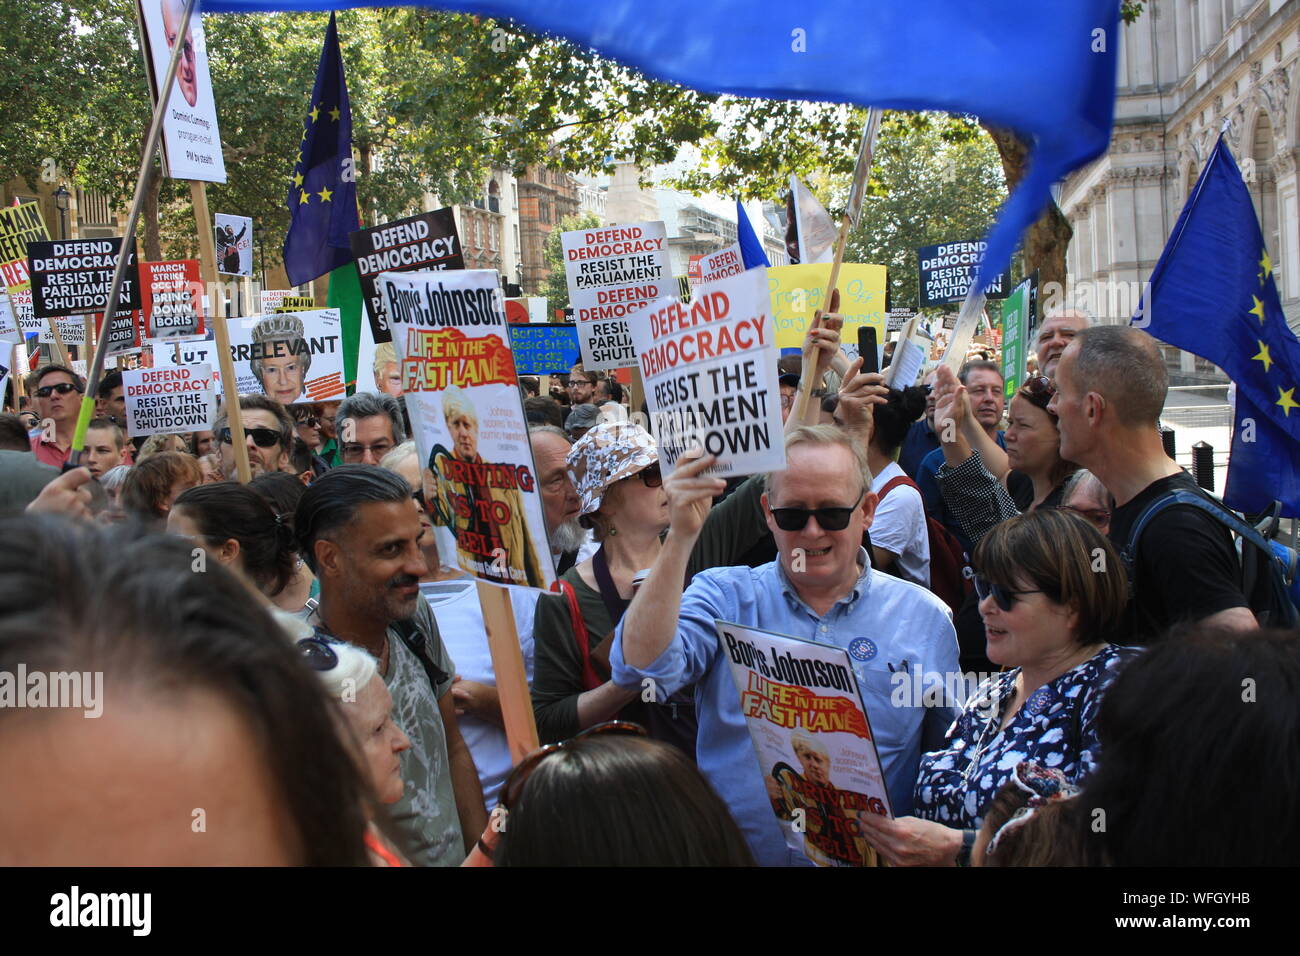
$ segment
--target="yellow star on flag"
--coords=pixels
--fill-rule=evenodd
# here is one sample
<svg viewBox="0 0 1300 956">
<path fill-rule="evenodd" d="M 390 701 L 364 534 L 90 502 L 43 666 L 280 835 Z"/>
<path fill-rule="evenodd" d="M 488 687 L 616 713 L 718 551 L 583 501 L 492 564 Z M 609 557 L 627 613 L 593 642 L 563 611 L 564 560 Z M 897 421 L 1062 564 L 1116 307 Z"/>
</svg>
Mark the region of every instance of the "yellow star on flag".
<svg viewBox="0 0 1300 956">
<path fill-rule="evenodd" d="M 1255 305 L 1250 311 L 1251 314 L 1256 314 L 1262 326 L 1265 320 L 1264 307 L 1263 303 L 1257 296 L 1252 296 Z"/>
<path fill-rule="evenodd" d="M 310 118 L 313 123 L 318 120 L 319 110 L 319 106 L 315 106 L 309 113 Z"/>
<path fill-rule="evenodd" d="M 301 187 L 303 183 L 304 178 L 301 171 L 296 171 L 293 177 L 292 176 L 295 187 Z"/>
<path fill-rule="evenodd" d="M 332 195 L 332 191 L 324 187 L 316 194 L 320 196 L 322 202 L 327 202 L 331 200 Z"/>
<path fill-rule="evenodd" d="M 328 111 L 332 120 L 337 122 L 340 118 L 341 114 L 339 109 L 337 107 Z"/>
<path fill-rule="evenodd" d="M 1257 340 L 1260 347 L 1260 352 L 1251 358 L 1254 360 L 1259 360 L 1263 362 L 1265 366 L 1265 372 L 1267 373 L 1273 363 L 1270 356 L 1269 350 L 1269 346 L 1261 341 Z"/>
<path fill-rule="evenodd" d="M 1262 250 L 1262 256 L 1259 262 L 1261 267 L 1260 278 L 1261 283 L 1271 276 L 1272 268 L 1271 259 L 1266 250 Z"/>
<path fill-rule="evenodd" d="M 1280 399 L 1275 403 L 1283 408 L 1287 418 L 1289 418 L 1289 411 L 1293 408 L 1300 408 L 1300 404 L 1294 400 L 1293 395 L 1295 388 L 1284 390 L 1279 387 Z"/>
<path fill-rule="evenodd" d="M 300 190 L 300 202 L 305 203 L 309 202 L 309 193 L 304 190 Z"/>
</svg>

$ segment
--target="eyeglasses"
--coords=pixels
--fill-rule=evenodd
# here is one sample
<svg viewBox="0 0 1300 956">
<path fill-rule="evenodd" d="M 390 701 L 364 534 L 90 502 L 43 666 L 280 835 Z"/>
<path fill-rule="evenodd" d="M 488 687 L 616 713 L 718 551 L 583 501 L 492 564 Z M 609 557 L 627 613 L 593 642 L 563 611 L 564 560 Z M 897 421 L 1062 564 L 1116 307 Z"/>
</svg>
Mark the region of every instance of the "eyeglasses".
<svg viewBox="0 0 1300 956">
<path fill-rule="evenodd" d="M 646 488 L 657 488 L 661 487 L 663 483 L 663 479 L 659 464 L 657 462 L 647 466 L 640 471 L 636 473 L 635 477 L 639 477 Z"/>
<path fill-rule="evenodd" d="M 53 385 L 40 387 L 35 391 L 38 398 L 48 398 L 52 393 L 56 392 L 60 395 L 64 395 L 74 391 L 81 393 L 82 389 L 75 384 L 71 383 L 60 383 Z"/>
<path fill-rule="evenodd" d="M 331 670 L 339 664 L 338 657 L 335 651 L 325 639 L 318 636 L 314 636 L 297 641 L 297 646 L 309 666 L 314 670 L 322 672 Z"/>
<path fill-rule="evenodd" d="M 1029 378 L 1022 386 L 1020 391 L 1026 398 L 1039 407 L 1045 410 L 1055 394 L 1056 389 L 1051 379 L 1041 375 Z"/>
<path fill-rule="evenodd" d="M 317 428 L 320 424 L 320 420 L 314 416 L 308 416 L 304 418 L 295 420 L 295 424 L 298 426 L 304 426 L 312 428 Z"/>
<path fill-rule="evenodd" d="M 1063 506 L 1062 510 L 1069 511 L 1079 515 L 1097 527 L 1102 528 L 1110 521 L 1112 514 L 1109 510 L 1099 509 L 1082 508 L 1073 506 Z"/>
<path fill-rule="evenodd" d="M 992 595 L 998 607 L 1005 612 L 1011 611 L 1016 599 L 1026 594 L 1045 593 L 1041 590 L 1007 590 L 977 574 L 973 578 L 974 587 L 980 602 Z"/>
<path fill-rule="evenodd" d="M 782 531 L 799 531 L 805 527 L 810 516 L 815 515 L 820 528 L 826 531 L 840 531 L 847 527 L 851 517 L 866 494 L 865 487 L 851 507 L 826 507 L 814 509 L 796 508 L 774 508 L 770 510 L 777 525 Z"/>
<path fill-rule="evenodd" d="M 649 732 L 640 725 L 628 721 L 614 720 L 598 724 L 583 731 L 568 740 L 543 746 L 527 756 L 511 770 L 500 790 L 499 805 L 507 811 L 516 805 L 528 778 L 544 758 L 561 750 L 566 746 L 582 739 L 598 735 L 612 734 L 647 737 Z"/>
<path fill-rule="evenodd" d="M 258 447 L 265 448 L 273 447 L 281 442 L 281 434 L 278 430 L 266 428 L 252 428 L 244 430 L 246 436 L 251 436 Z M 232 431 L 228 426 L 217 430 L 217 437 L 222 444 L 232 444 Z"/>
<path fill-rule="evenodd" d="M 395 447 L 391 442 L 384 441 L 370 446 L 352 443 L 344 444 L 342 451 L 342 457 L 346 463 L 360 463 L 368 450 L 376 461 L 382 458 Z"/>
</svg>

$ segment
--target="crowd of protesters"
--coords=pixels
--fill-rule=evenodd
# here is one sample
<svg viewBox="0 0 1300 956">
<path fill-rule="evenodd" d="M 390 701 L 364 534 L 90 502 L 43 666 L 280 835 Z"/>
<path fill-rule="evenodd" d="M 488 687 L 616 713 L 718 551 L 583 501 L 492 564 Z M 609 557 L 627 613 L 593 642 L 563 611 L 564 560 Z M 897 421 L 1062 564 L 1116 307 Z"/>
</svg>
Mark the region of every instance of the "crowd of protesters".
<svg viewBox="0 0 1300 956">
<path fill-rule="evenodd" d="M 1008 397 L 999 365 L 982 357 L 894 389 L 840 353 L 837 316 L 827 315 L 779 377 L 787 468 L 733 482 L 710 476 L 711 456 L 688 451 L 665 478 L 653 429 L 612 374 L 584 370 L 518 381 L 558 584 L 553 593 L 509 588 L 541 749 L 512 755 L 475 581 L 442 562 L 433 536 L 439 513 L 399 386 L 333 403 L 282 405 L 260 394 L 238 400 L 252 481 L 239 484 L 229 415 L 221 411 L 209 432 L 129 437 L 120 373 L 104 376 L 78 468 L 65 469 L 86 384 L 72 368 L 51 363 L 28 377 L 26 398 L 0 419 L 0 672 L 102 674 L 101 716 L 0 708 L 0 861 L 22 864 L 627 865 L 802 865 L 810 861 L 786 845 L 714 626 L 717 619 L 842 647 L 869 637 L 873 657 L 853 662 L 893 813 L 856 812 L 854 833 L 888 865 L 1289 865 L 1300 855 L 1300 633 L 1251 571 L 1250 553 L 1210 511 L 1180 502 L 1150 511 L 1174 492 L 1201 492 L 1164 450 L 1157 427 L 1169 384 L 1163 358 L 1151 337 L 1068 309 L 1047 315 L 1037 332 L 1033 374 Z M 899 701 L 895 671 L 976 677 L 962 694 Z M 800 407 L 800 375 L 812 374 L 818 400 Z M 223 826 L 209 830 L 191 819 L 195 806 Z"/>
</svg>

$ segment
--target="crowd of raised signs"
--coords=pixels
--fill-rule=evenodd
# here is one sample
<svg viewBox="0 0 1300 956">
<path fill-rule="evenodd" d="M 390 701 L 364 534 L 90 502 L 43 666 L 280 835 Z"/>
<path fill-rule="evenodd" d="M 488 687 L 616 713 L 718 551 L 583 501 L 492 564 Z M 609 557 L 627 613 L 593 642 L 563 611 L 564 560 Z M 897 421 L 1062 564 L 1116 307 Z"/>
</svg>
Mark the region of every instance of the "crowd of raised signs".
<svg viewBox="0 0 1300 956">
<path fill-rule="evenodd" d="M 1166 453 L 1158 428 L 1168 386 L 1164 357 L 1147 333 L 1062 310 L 1040 323 L 1031 375 L 1008 398 L 998 363 L 978 356 L 899 391 L 840 352 L 837 316 L 825 316 L 781 381 L 787 469 L 725 481 L 695 452 L 661 474 L 655 439 L 615 378 L 575 368 L 544 396 L 534 378 L 519 379 L 559 587 L 509 590 L 542 748 L 516 762 L 508 742 L 475 581 L 441 564 L 432 533 L 437 514 L 400 394 L 359 393 L 339 403 L 282 405 L 260 394 L 239 400 L 252 481 L 238 483 L 230 424 L 222 413 L 208 432 L 127 439 L 120 373 L 103 379 L 80 468 L 64 471 L 86 383 L 71 368 L 49 364 L 28 377 L 26 397 L 0 417 L 0 815 L 0 861 L 11 864 L 644 865 L 810 865 L 787 840 L 790 786 L 806 796 L 797 820 L 877 863 L 936 866 L 1293 864 L 1300 854 L 1300 645 L 1293 608 L 1260 578 L 1250 542 L 1239 545 L 1196 484 Z M 891 812 L 855 808 L 836 785 L 837 765 L 813 734 L 792 737 L 797 763 L 776 780 L 761 771 L 714 623 L 719 620 L 846 649 L 867 714 Z"/>
</svg>

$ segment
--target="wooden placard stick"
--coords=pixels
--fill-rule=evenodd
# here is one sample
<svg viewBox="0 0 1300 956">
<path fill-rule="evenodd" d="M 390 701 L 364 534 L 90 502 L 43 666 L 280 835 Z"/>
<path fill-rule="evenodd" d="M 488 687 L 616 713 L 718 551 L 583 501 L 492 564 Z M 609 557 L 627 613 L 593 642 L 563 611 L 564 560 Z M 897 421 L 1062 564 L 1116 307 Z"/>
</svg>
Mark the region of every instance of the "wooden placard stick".
<svg viewBox="0 0 1300 956">
<path fill-rule="evenodd" d="M 72 363 L 58 328 L 57 321 L 53 316 L 46 319 L 51 329 L 53 338 L 53 342 L 59 358 L 59 363 L 64 365 L 70 368 Z"/>
<path fill-rule="evenodd" d="M 231 352 L 227 317 L 215 315 L 217 310 L 213 307 L 213 323 L 228 424 L 230 429 L 238 479 L 242 484 L 251 481 L 251 472 L 239 400 L 238 389 Z M 215 291 L 217 282 L 215 248 L 206 195 L 206 182 L 190 181 L 190 187 L 200 247 L 200 264 L 203 281 L 209 289 Z M 214 299 L 210 291 L 209 298 L 210 302 Z"/>
<path fill-rule="evenodd" d="M 539 743 L 525 666 L 511 603 L 510 592 L 505 588 L 478 581 L 476 585 L 485 625 L 502 716 L 512 763 L 516 764 L 539 747 Z"/>
</svg>

